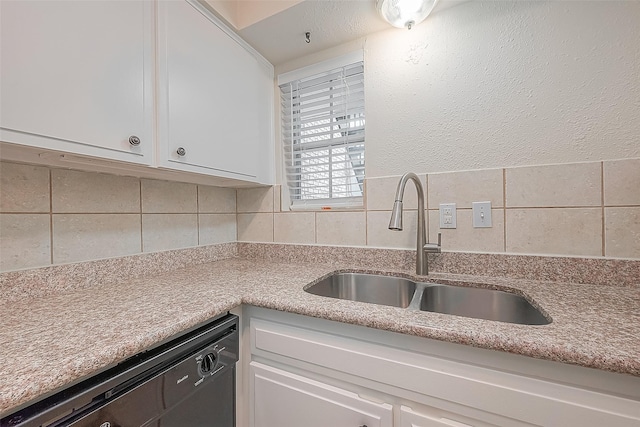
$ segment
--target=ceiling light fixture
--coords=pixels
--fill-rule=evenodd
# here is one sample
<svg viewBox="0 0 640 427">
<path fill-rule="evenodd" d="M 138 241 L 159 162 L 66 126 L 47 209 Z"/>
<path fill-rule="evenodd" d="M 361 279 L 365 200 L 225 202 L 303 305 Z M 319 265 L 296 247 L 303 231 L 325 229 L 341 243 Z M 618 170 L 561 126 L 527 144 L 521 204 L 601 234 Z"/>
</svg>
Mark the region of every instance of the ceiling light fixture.
<svg viewBox="0 0 640 427">
<path fill-rule="evenodd" d="M 401 28 L 406 28 L 410 29 L 421 22 L 430 14 L 438 0 L 376 0 L 376 7 L 381 16 L 394 27 Z"/>
</svg>

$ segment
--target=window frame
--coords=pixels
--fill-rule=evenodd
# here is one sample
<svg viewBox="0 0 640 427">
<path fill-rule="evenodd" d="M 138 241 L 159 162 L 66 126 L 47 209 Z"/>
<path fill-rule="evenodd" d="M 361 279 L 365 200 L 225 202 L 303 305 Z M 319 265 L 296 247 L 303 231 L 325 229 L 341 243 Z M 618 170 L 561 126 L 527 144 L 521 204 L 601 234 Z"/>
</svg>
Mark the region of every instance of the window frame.
<svg viewBox="0 0 640 427">
<path fill-rule="evenodd" d="M 327 160 L 323 165 L 333 165 L 341 163 L 333 159 L 338 157 L 330 151 L 337 149 L 344 151 L 345 163 L 351 162 L 351 166 L 344 166 L 345 176 L 336 178 L 333 171 L 330 167 L 328 175 L 329 184 L 323 184 L 324 189 L 329 185 L 329 198 L 295 198 L 292 192 L 305 190 L 298 187 L 290 188 L 290 177 L 294 159 L 292 156 L 307 152 L 308 147 L 312 147 L 315 142 L 305 142 L 306 146 L 295 150 L 286 146 L 285 137 L 290 136 L 289 144 L 292 148 L 295 140 L 308 139 L 292 131 L 287 132 L 284 123 L 284 119 L 295 116 L 293 104 L 290 110 L 291 114 L 285 114 L 285 106 L 281 103 L 279 107 L 282 159 L 282 200 L 283 208 L 291 210 L 331 210 L 336 209 L 359 210 L 364 208 L 365 163 L 364 159 L 365 143 L 364 90 L 364 58 L 363 51 L 357 51 L 279 75 L 277 81 L 280 94 L 279 99 L 283 101 L 283 85 L 291 85 L 301 81 L 309 81 L 331 75 L 340 69 L 345 70 L 360 67 L 362 70 L 344 78 L 356 77 L 361 88 L 357 93 L 362 97 L 361 104 L 355 110 L 356 117 L 350 117 L 351 110 L 347 110 L 344 116 L 339 117 L 331 107 L 326 110 L 333 121 L 315 126 L 325 134 L 329 134 L 327 148 L 330 154 L 323 154 L 318 157 Z M 350 189 L 360 187 L 357 196 L 348 196 L 332 197 L 331 190 L 341 187 Z M 356 139 L 349 139 L 349 135 L 354 135 L 351 126 L 359 120 L 363 122 L 355 127 L 357 134 Z M 333 135 L 341 133 L 346 138 L 344 143 L 334 144 L 340 138 Z M 347 183 L 340 185 L 333 185 L 332 179 L 344 179 Z M 322 150 L 323 144 L 319 140 L 317 150 Z M 299 176 L 295 181 L 300 184 L 303 178 Z M 349 125 L 345 130 L 340 130 L 343 124 Z M 360 152 L 353 151 L 349 150 L 356 147 Z M 345 190 L 343 194 L 347 194 L 352 190 Z M 333 129 L 328 132 L 326 128 Z M 329 93 L 333 90 L 330 86 Z"/>
</svg>

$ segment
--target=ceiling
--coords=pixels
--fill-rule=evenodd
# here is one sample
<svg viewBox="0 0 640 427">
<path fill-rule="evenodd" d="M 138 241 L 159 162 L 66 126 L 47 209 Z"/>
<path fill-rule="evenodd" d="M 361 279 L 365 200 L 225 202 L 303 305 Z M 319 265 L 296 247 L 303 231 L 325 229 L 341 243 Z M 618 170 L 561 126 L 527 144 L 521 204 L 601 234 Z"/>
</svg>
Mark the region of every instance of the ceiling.
<svg viewBox="0 0 640 427">
<path fill-rule="evenodd" d="M 243 38 L 273 64 L 277 65 L 295 58 L 320 51 L 346 42 L 358 39 L 367 34 L 389 28 L 389 26 L 377 13 L 374 0 L 307 0 L 238 31 L 239 35 Z M 306 44 L 305 37 L 306 32 L 311 32 L 311 42 Z"/>
<path fill-rule="evenodd" d="M 371 33 L 392 28 L 377 13 L 374 0 L 305 0 L 298 3 L 290 2 L 291 6 L 256 22 L 237 30 L 238 34 L 275 66 L 299 57 L 315 53 L 345 43 L 359 39 Z M 432 14 L 462 2 L 453 0 L 440 0 Z M 305 32 L 311 32 L 310 43 L 305 42 Z M 282 1 L 273 0 L 274 6 Z M 263 4 L 271 0 L 262 0 Z M 408 31 L 402 29 L 396 31 Z"/>
</svg>

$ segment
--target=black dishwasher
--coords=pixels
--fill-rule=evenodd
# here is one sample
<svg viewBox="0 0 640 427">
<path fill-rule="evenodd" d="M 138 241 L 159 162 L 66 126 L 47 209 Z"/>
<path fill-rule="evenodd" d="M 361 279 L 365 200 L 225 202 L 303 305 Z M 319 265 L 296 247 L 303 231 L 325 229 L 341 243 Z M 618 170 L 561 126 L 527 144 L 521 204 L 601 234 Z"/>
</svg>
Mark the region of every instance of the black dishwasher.
<svg viewBox="0 0 640 427">
<path fill-rule="evenodd" d="M 0 420 L 0 427 L 30 426 L 55 427 L 67 426 L 87 427 L 235 427 L 235 364 L 238 359 L 238 318 L 234 315 L 227 315 L 146 352 L 141 353 L 106 371 L 6 417 Z"/>
</svg>

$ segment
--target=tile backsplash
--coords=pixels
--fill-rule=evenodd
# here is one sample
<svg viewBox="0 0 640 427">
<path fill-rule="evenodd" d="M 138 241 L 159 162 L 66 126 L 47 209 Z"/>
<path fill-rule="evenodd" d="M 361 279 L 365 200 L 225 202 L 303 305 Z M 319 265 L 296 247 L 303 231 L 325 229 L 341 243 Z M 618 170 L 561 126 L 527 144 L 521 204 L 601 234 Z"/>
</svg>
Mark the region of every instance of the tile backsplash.
<svg viewBox="0 0 640 427">
<path fill-rule="evenodd" d="M 241 189 L 233 189 L 0 162 L 0 271 L 4 271 L 228 242 L 267 242 L 414 249 L 418 203 L 413 188 L 407 188 L 404 201 L 404 232 L 394 232 L 387 229 L 399 176 L 370 178 L 365 181 L 365 209 L 322 211 L 281 211 L 281 186 Z M 449 251 L 603 257 L 640 259 L 640 159 L 453 172 L 420 175 L 425 189 L 428 236 L 433 243 L 441 231 L 444 250 Z M 473 229 L 471 203 L 475 201 L 491 201 L 493 227 Z M 439 229 L 438 207 L 440 203 L 457 203 L 457 229 Z"/>
<path fill-rule="evenodd" d="M 105 258 L 236 241 L 236 190 L 199 185 L 53 168 L 5 162 L 0 162 L 0 271 L 4 271 Z"/>
<path fill-rule="evenodd" d="M 623 258 L 640 259 L 640 158 L 624 160 L 451 172 L 420 175 L 426 192 L 428 240 L 436 242 L 438 231 L 442 233 L 443 250 L 456 251 Z M 365 209 L 346 211 L 342 210 L 315 212 L 281 212 L 279 208 L 280 186 L 262 189 L 238 190 L 238 198 L 258 199 L 262 202 L 247 206 L 238 217 L 239 241 L 338 245 L 412 249 L 415 245 L 417 200 L 411 183 L 405 191 L 403 232 L 395 232 L 387 229 L 399 176 L 365 179 Z M 492 201 L 492 226 L 488 228 L 472 228 L 472 201 Z M 439 229 L 439 203 L 457 203 L 457 229 Z M 268 209 L 273 199 L 274 213 Z"/>
</svg>

